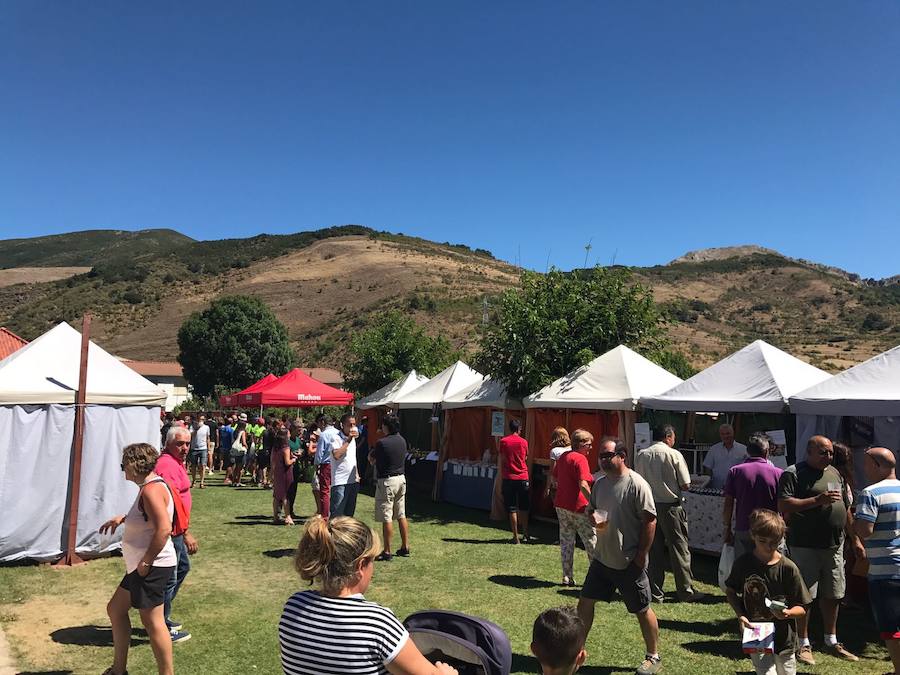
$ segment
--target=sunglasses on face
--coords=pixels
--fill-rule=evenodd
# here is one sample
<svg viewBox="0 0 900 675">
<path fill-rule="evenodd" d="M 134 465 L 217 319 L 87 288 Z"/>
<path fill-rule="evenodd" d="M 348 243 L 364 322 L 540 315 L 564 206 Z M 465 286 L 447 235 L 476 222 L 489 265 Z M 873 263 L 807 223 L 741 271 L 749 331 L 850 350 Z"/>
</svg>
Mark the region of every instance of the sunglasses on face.
<svg viewBox="0 0 900 675">
<path fill-rule="evenodd" d="M 120 468 L 123 472 L 125 469 L 125 464 L 123 463 L 120 464 Z"/>
<path fill-rule="evenodd" d="M 614 456 L 615 458 L 616 453 L 602 453 L 598 455 L 598 456 L 600 460 L 611 460 Z"/>
</svg>

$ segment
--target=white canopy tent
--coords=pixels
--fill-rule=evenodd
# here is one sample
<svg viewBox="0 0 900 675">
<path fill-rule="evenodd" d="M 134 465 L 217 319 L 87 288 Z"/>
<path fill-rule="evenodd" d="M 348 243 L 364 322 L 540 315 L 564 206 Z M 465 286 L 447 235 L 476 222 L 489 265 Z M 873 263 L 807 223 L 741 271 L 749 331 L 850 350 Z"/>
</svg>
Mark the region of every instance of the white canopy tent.
<svg viewBox="0 0 900 675">
<path fill-rule="evenodd" d="M 830 374 L 806 363 L 761 340 L 757 340 L 660 395 L 641 397 L 643 407 L 661 410 L 697 412 L 778 413 L 785 412 L 789 396 L 830 378 Z"/>
<path fill-rule="evenodd" d="M 586 365 L 571 372 L 524 399 L 524 408 L 556 408 L 622 410 L 634 410 L 639 401 L 643 397 L 662 393 L 682 383 L 681 379 L 627 347 L 620 345 L 593 360 Z"/>
<path fill-rule="evenodd" d="M 371 394 L 357 401 L 356 406 L 359 410 L 367 410 L 373 408 L 385 406 L 392 406 L 397 399 L 428 382 L 429 378 L 418 374 L 414 368 L 408 373 Z"/>
<path fill-rule="evenodd" d="M 597 438 L 608 435 L 622 438 L 630 450 L 634 444 L 635 410 L 642 396 L 661 393 L 681 383 L 681 379 L 627 347 L 620 345 L 558 379 L 522 400 L 527 411 L 526 432 L 533 460 L 549 464 L 549 445 L 553 429 L 557 426 L 586 429 Z M 596 452 L 589 453 L 589 462 L 596 463 Z"/>
<path fill-rule="evenodd" d="M 74 434 L 75 400 L 80 364 L 81 334 L 64 322 L 0 362 L 0 514 L 0 563 L 25 558 L 48 560 L 62 555 L 69 519 L 70 470 Z M 121 449 L 129 443 L 144 442 L 159 447 L 160 407 L 165 403 L 166 393 L 97 346 L 90 342 L 86 394 L 85 425 L 76 546 L 78 554 L 96 554 L 117 547 L 118 537 L 101 539 L 97 532 L 99 525 L 113 515 L 125 513 L 137 495 L 136 485 L 126 482 L 120 469 Z"/>
<path fill-rule="evenodd" d="M 900 345 L 791 396 L 790 407 L 797 417 L 798 458 L 805 453 L 805 446 L 808 439 L 815 434 L 822 434 L 832 438 L 838 436 L 842 417 L 874 417 L 872 431 L 874 444 L 887 447 L 900 454 Z"/>
<path fill-rule="evenodd" d="M 429 381 L 413 390 L 395 399 L 394 403 L 401 409 L 430 409 L 436 404 L 441 404 L 451 396 L 465 388 L 481 381 L 483 376 L 461 361 L 457 361 L 453 364 L 433 377 Z"/>
<path fill-rule="evenodd" d="M 492 379 L 489 375 L 484 378 L 453 394 L 446 397 L 441 406 L 445 409 L 453 409 L 477 407 L 483 407 L 503 409 L 519 409 L 523 407 L 521 401 L 508 395 L 506 386 L 502 382 Z"/>
<path fill-rule="evenodd" d="M 877 417 L 882 416 L 900 416 L 900 345 L 823 381 L 790 396 L 790 407 L 792 412 L 806 414 Z"/>
</svg>

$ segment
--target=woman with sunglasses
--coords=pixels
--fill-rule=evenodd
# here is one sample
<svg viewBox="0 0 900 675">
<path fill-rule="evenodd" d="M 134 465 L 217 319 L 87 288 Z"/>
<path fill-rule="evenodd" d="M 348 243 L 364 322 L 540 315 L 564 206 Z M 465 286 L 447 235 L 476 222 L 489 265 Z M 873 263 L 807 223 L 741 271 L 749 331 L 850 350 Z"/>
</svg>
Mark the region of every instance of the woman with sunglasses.
<svg viewBox="0 0 900 675">
<path fill-rule="evenodd" d="M 456 675 L 455 669 L 439 662 L 433 665 L 419 651 L 403 625 L 390 610 L 364 598 L 372 579 L 375 558 L 381 550 L 380 539 L 366 524 L 349 517 L 338 517 L 327 521 L 315 515 L 307 525 L 295 554 L 294 565 L 301 578 L 310 583 L 319 582 L 321 589 L 301 591 L 288 598 L 278 626 L 282 666 L 285 675 L 322 672 L 337 673 L 390 673 L 394 675 Z"/>
<path fill-rule="evenodd" d="M 554 504 L 558 516 L 563 585 L 574 586 L 573 566 L 576 532 L 582 541 L 590 564 L 596 542 L 596 534 L 592 521 L 585 513 L 593 482 L 593 478 L 586 456 L 592 447 L 593 437 L 587 430 L 578 429 L 571 435 L 572 449 L 560 455 L 555 464 L 552 476 L 556 485 Z"/>
<path fill-rule="evenodd" d="M 125 524 L 122 540 L 122 551 L 126 569 L 126 574 L 106 607 L 111 621 L 114 646 L 114 663 L 103 675 L 127 675 L 127 660 L 131 637 L 130 607 L 137 609 L 148 635 L 160 675 L 173 675 L 172 639 L 165 621 L 163 608 L 166 587 L 173 575 L 177 560 L 171 537 L 174 503 L 165 481 L 154 472 L 158 456 L 156 449 L 146 443 L 137 443 L 124 447 L 121 467 L 126 479 L 138 485 L 139 491 L 134 503 L 126 515 L 112 518 L 100 527 L 100 534 L 113 533 L 120 525 Z"/>
</svg>

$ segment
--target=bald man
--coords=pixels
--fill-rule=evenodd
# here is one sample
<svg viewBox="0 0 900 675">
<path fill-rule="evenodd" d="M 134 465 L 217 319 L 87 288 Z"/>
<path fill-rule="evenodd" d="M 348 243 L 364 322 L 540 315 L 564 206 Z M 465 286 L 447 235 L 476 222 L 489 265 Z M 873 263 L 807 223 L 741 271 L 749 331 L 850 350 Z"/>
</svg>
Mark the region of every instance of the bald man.
<svg viewBox="0 0 900 675">
<path fill-rule="evenodd" d="M 817 599 L 822 618 L 824 634 L 824 651 L 847 661 L 858 661 L 858 657 L 848 651 L 837 639 L 837 620 L 840 603 L 845 593 L 846 581 L 843 556 L 843 547 L 845 536 L 849 538 L 858 557 L 865 557 L 865 551 L 852 526 L 853 522 L 849 510 L 850 502 L 842 476 L 831 463 L 834 453 L 832 441 L 823 436 L 813 436 L 807 443 L 807 459 L 791 466 L 781 474 L 778 485 L 778 509 L 789 521 L 787 540 L 790 558 L 798 567 L 812 598 Z M 804 616 L 796 619 L 797 632 L 800 644 L 796 659 L 808 665 L 816 665 L 808 631 L 811 605 Z"/>
<path fill-rule="evenodd" d="M 747 446 L 736 441 L 733 427 L 729 424 L 724 424 L 719 427 L 720 442 L 711 446 L 704 459 L 703 466 L 704 473 L 713 477 L 708 487 L 720 489 L 724 488 L 727 476 L 731 468 L 742 463 L 747 457 Z"/>
<path fill-rule="evenodd" d="M 870 562 L 868 575 L 869 593 L 876 625 L 890 655 L 895 673 L 900 673 L 900 539 L 896 536 L 900 526 L 900 484 L 895 475 L 896 461 L 893 451 L 877 446 L 866 451 L 865 475 L 872 484 L 860 493 L 856 509 L 854 528 L 857 535 L 865 541 L 866 554 Z"/>
</svg>

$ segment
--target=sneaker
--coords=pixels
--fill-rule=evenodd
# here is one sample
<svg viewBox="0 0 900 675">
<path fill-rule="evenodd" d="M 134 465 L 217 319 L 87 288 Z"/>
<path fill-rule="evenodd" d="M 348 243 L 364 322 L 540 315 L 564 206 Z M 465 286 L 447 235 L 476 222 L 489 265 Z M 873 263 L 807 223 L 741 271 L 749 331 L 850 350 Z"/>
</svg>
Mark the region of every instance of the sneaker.
<svg viewBox="0 0 900 675">
<path fill-rule="evenodd" d="M 401 548 L 396 551 L 396 555 L 398 556 L 405 557 L 409 557 L 410 555 L 410 550 L 407 548 Z"/>
<path fill-rule="evenodd" d="M 382 553 L 375 557 L 375 561 L 390 562 L 394 556 L 392 554 L 383 551 Z"/>
<path fill-rule="evenodd" d="M 636 670 L 636 675 L 652 675 L 661 671 L 662 667 L 660 656 L 654 657 L 647 655 L 644 660 Z"/>
<path fill-rule="evenodd" d="M 805 646 L 801 646 L 797 654 L 797 660 L 807 665 L 815 665 L 815 660 L 812 651 L 811 646 L 807 645 Z"/>
<path fill-rule="evenodd" d="M 837 643 L 834 645 L 825 645 L 824 651 L 832 656 L 848 661 L 853 662 L 859 661 L 859 658 L 855 655 L 846 650 L 842 643 Z"/>
<path fill-rule="evenodd" d="M 170 632 L 177 632 L 182 630 L 183 624 L 174 620 L 170 619 L 166 619 L 165 621 L 168 628 Z"/>
<path fill-rule="evenodd" d="M 191 633 L 184 631 L 170 631 L 171 638 L 173 644 L 184 642 L 191 639 Z"/>
</svg>

